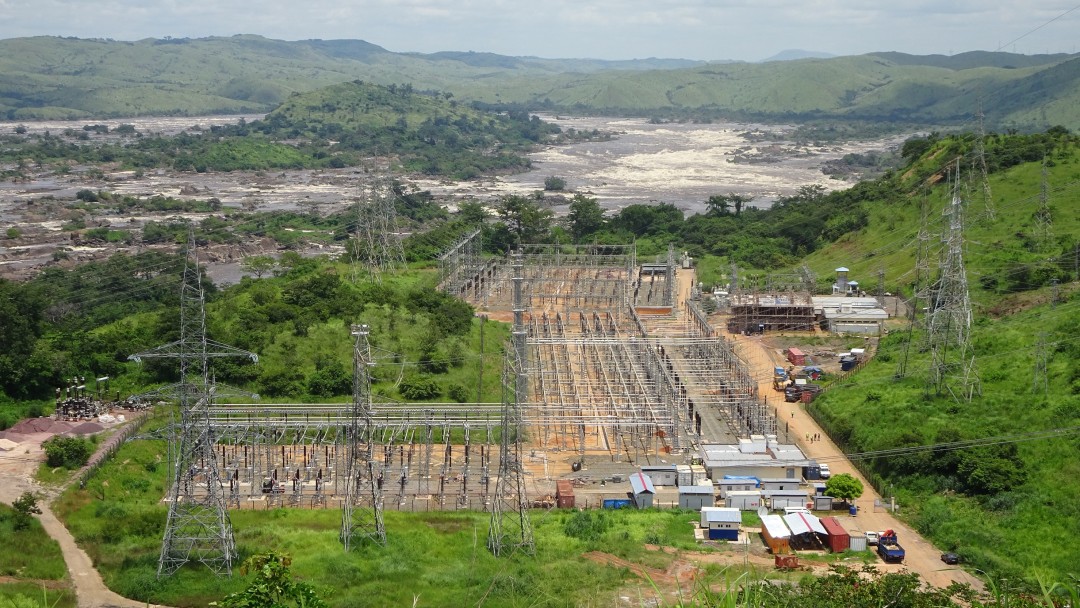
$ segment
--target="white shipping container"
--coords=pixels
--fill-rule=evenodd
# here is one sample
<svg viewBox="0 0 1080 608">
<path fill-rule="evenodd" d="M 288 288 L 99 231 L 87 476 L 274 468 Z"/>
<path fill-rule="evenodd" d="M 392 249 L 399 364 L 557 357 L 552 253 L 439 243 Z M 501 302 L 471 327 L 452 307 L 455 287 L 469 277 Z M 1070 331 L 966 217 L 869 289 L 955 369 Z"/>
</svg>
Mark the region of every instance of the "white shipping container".
<svg viewBox="0 0 1080 608">
<path fill-rule="evenodd" d="M 705 485 L 709 483 L 709 479 L 705 467 L 701 465 L 691 465 L 691 485 Z"/>
<path fill-rule="evenodd" d="M 690 465 L 677 465 L 676 469 L 677 471 L 677 483 L 679 486 L 690 485 L 696 485 L 694 482 L 692 470 Z"/>
<path fill-rule="evenodd" d="M 849 548 L 852 551 L 863 551 L 867 550 L 867 540 L 864 535 L 863 537 L 851 532 Z"/>
</svg>

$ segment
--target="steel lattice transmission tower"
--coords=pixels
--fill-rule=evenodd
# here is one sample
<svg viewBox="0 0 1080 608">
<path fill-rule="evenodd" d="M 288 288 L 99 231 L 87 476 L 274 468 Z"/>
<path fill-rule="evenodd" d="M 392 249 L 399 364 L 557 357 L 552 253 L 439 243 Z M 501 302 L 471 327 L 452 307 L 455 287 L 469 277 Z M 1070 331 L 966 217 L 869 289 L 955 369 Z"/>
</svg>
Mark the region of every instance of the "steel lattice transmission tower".
<svg viewBox="0 0 1080 608">
<path fill-rule="evenodd" d="M 972 314 L 971 304 L 963 258 L 964 231 L 963 216 L 963 202 L 958 193 L 959 171 L 958 167 L 951 202 L 944 212 L 948 225 L 943 237 L 944 247 L 939 278 L 931 305 L 928 323 L 929 344 L 931 355 L 928 389 L 933 388 L 938 395 L 948 392 L 954 399 L 969 401 L 976 394 L 982 393 L 974 355 L 970 341 Z"/>
<path fill-rule="evenodd" d="M 373 462 L 373 435 L 372 406 L 369 369 L 373 364 L 368 339 L 369 331 L 366 325 L 352 327 L 352 334 L 355 338 L 354 359 L 353 398 L 346 435 L 348 459 L 346 471 L 345 490 L 340 538 L 347 552 L 355 541 L 368 540 L 384 546 L 386 541 L 381 490 L 381 468 Z"/>
<path fill-rule="evenodd" d="M 535 551 L 535 544 L 529 515 L 521 453 L 522 420 L 520 406 L 526 399 L 528 385 L 525 367 L 526 357 L 526 332 L 523 319 L 524 309 L 522 298 L 523 266 L 521 254 L 515 253 L 512 260 L 513 302 L 514 324 L 512 331 L 513 347 L 512 352 L 508 352 L 503 372 L 503 400 L 498 479 L 492 506 L 488 540 L 488 546 L 494 555 L 499 556 L 521 552 L 532 555 Z"/>
<path fill-rule="evenodd" d="M 980 105 L 977 113 L 978 123 L 978 130 L 976 136 L 976 145 L 974 159 L 981 173 L 981 182 L 983 193 L 985 214 L 988 220 L 992 222 L 996 219 L 996 210 L 988 177 L 988 170 L 986 160 L 985 143 L 986 137 L 984 121 L 984 114 Z"/>
<path fill-rule="evenodd" d="M 927 227 L 927 199 L 923 197 L 921 207 L 921 217 L 920 228 L 916 238 L 916 251 L 915 274 L 907 334 L 907 340 L 904 345 L 903 354 L 899 359 L 894 375 L 894 379 L 901 379 L 907 376 L 907 367 L 911 349 L 915 338 L 914 332 L 920 310 L 920 303 L 929 302 L 929 291 L 927 287 L 929 275 L 929 233 Z"/>
<path fill-rule="evenodd" d="M 1053 245 L 1053 219 L 1050 204 L 1048 171 L 1045 156 L 1042 163 L 1039 203 L 1034 215 L 1035 225 L 1035 238 L 1041 251 L 1048 251 Z"/>
<path fill-rule="evenodd" d="M 396 201 L 398 196 L 391 181 L 378 176 L 361 189 L 361 194 L 357 201 L 357 212 L 356 225 L 352 245 L 352 257 L 354 264 L 365 269 L 373 282 L 381 282 L 381 274 L 392 271 L 405 265 L 404 251 L 397 225 Z"/>
<path fill-rule="evenodd" d="M 215 357 L 246 357 L 257 363 L 257 355 L 210 340 L 206 337 L 205 299 L 201 281 L 202 276 L 192 231 L 181 287 L 180 340 L 131 356 L 134 361 L 150 358 L 179 359 L 180 382 L 159 392 L 171 394 L 180 401 L 180 424 L 171 437 L 170 452 L 174 455 L 168 512 L 158 569 L 158 577 L 171 575 L 192 559 L 201 562 L 217 574 L 231 575 L 232 563 L 236 556 L 234 539 L 223 486 L 221 482 L 208 415 L 216 390 L 208 372 L 208 359 Z"/>
</svg>

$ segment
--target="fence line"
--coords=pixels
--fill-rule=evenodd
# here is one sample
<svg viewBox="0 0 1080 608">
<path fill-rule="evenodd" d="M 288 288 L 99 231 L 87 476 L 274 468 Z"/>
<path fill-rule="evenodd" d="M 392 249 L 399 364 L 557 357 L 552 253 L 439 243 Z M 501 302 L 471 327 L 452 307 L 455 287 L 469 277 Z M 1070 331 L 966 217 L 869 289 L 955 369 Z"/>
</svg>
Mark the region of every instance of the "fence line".
<svg viewBox="0 0 1080 608">
<path fill-rule="evenodd" d="M 87 464 L 82 467 L 76 477 L 82 488 L 102 465 L 115 455 L 122 445 L 135 434 L 142 429 L 151 416 L 148 412 L 134 419 L 108 439 L 91 457 Z"/>
</svg>

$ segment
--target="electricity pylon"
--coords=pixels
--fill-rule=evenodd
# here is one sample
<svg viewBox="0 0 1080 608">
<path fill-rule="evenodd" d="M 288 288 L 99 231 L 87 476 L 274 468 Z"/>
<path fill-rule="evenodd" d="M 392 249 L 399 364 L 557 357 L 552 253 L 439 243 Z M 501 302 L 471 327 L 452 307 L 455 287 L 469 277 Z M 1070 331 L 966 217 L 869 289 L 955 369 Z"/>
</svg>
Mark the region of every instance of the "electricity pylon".
<svg viewBox="0 0 1080 608">
<path fill-rule="evenodd" d="M 180 426 L 172 433 L 170 451 L 176 456 L 172 464 L 172 483 L 168 498 L 169 508 L 158 568 L 158 577 L 171 575 L 189 561 L 200 561 L 218 575 L 231 575 L 231 567 L 236 555 L 232 528 L 217 462 L 209 418 L 209 409 L 217 390 L 208 373 L 208 359 L 215 357 L 246 357 L 257 363 L 258 355 L 210 340 L 206 337 L 205 298 L 201 280 L 202 276 L 192 230 L 181 288 L 180 340 L 128 357 L 136 361 L 149 358 L 167 358 L 180 360 L 180 382 L 159 392 L 172 394 L 180 403 Z"/>
<path fill-rule="evenodd" d="M 390 180 L 380 177 L 374 179 L 362 189 L 356 208 L 357 217 L 352 246 L 352 260 L 357 269 L 365 269 L 372 282 L 381 282 L 381 275 L 405 266 L 404 250 L 398 231 L 396 206 L 397 194 Z"/>
<path fill-rule="evenodd" d="M 929 344 L 931 355 L 928 389 L 933 388 L 938 395 L 948 392 L 955 400 L 970 401 L 973 396 L 982 392 L 975 359 L 970 340 L 972 313 L 970 297 L 963 258 L 964 231 L 963 216 L 963 202 L 958 193 L 959 169 L 957 165 L 957 173 L 951 202 L 944 212 L 948 226 L 943 236 L 944 249 L 940 267 L 940 275 L 932 301 L 928 324 Z"/>
<path fill-rule="evenodd" d="M 354 346 L 354 365 L 353 398 L 346 435 L 348 460 L 346 469 L 345 490 L 340 538 L 346 551 L 351 549 L 353 541 L 368 540 L 380 545 L 385 545 L 386 541 L 381 490 L 381 467 L 374 464 L 372 406 L 369 371 L 372 361 L 368 339 L 369 331 L 366 325 L 352 327 L 351 334 L 356 338 Z"/>
<path fill-rule="evenodd" d="M 525 367 L 526 332 L 523 320 L 524 309 L 522 297 L 523 269 L 521 253 L 513 255 L 512 267 L 514 322 L 512 332 L 513 348 L 508 350 L 503 373 L 503 400 L 498 479 L 492 506 L 488 540 L 488 547 L 495 556 L 510 555 L 517 551 L 532 555 L 535 551 L 534 537 L 528 513 L 528 505 L 525 486 L 521 441 L 522 425 L 521 404 L 526 401 L 528 385 Z"/>
</svg>

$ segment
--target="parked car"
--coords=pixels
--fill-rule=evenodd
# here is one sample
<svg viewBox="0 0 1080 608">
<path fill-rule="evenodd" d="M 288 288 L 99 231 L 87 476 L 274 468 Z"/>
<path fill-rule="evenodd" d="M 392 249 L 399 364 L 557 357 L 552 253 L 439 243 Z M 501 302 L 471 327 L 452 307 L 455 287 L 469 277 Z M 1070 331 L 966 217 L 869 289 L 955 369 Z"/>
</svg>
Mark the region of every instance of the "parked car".
<svg viewBox="0 0 1080 608">
<path fill-rule="evenodd" d="M 941 555 L 941 559 L 945 564 L 954 565 L 958 564 L 960 560 L 959 555 L 955 553 L 951 552 L 946 552 Z"/>
<path fill-rule="evenodd" d="M 821 479 L 829 479 L 831 476 L 831 472 L 830 468 L 828 464 L 822 463 L 824 464 L 820 464 L 820 475 Z"/>
<path fill-rule="evenodd" d="M 877 545 L 879 540 L 880 536 L 879 532 L 875 531 L 866 531 L 865 536 L 868 545 L 873 546 Z"/>
</svg>

